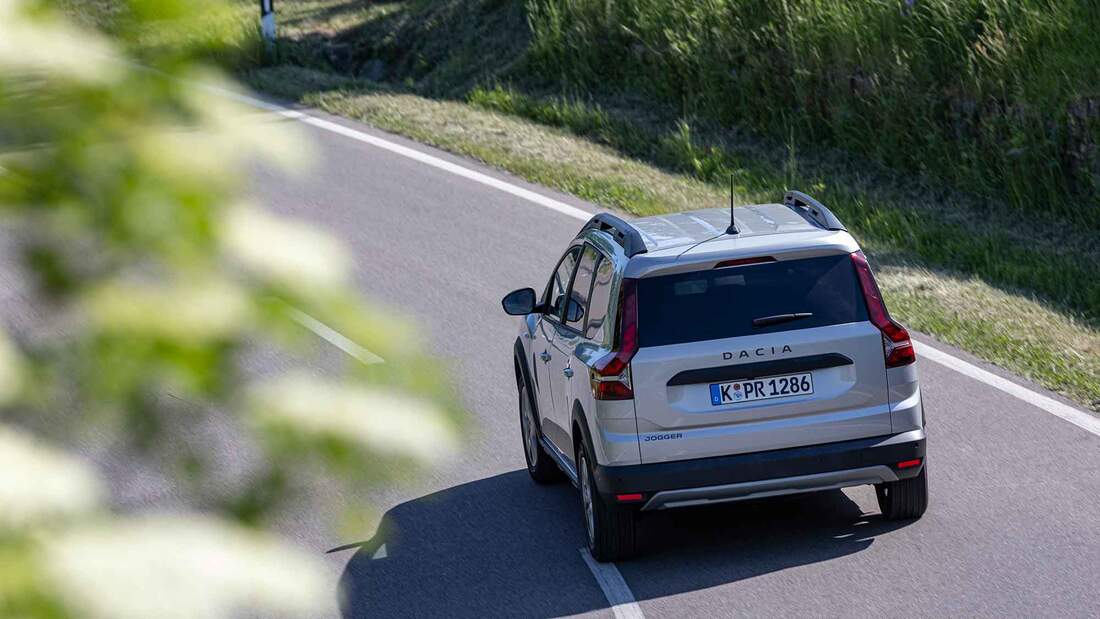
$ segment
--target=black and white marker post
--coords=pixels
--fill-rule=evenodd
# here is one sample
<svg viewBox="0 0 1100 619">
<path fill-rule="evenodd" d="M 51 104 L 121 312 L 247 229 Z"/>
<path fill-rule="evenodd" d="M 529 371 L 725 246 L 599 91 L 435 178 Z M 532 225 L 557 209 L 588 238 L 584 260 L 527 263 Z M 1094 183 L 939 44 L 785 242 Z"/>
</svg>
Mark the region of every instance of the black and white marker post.
<svg viewBox="0 0 1100 619">
<path fill-rule="evenodd" d="M 260 5 L 261 15 L 260 20 L 262 37 L 269 46 L 275 42 L 276 30 L 274 8 L 274 0 L 260 0 Z"/>
</svg>

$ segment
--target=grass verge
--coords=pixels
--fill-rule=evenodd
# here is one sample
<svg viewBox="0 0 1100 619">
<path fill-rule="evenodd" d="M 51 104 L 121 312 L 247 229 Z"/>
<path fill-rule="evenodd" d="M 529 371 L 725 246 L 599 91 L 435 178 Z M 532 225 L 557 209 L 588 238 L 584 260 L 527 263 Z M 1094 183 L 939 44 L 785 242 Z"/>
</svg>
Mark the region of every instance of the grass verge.
<svg viewBox="0 0 1100 619">
<path fill-rule="evenodd" d="M 758 133 L 785 139 L 792 134 L 809 144 L 837 146 L 901 169 L 914 170 L 997 201 L 997 208 L 1014 209 L 1022 216 L 1045 211 L 1096 229 L 1100 226 L 1100 150 L 1100 101 L 1093 86 L 1100 77 L 1100 56 L 1096 44 L 1073 35 L 1100 27 L 1100 4 L 1093 2 L 1049 2 L 1045 0 L 831 0 L 827 2 L 776 2 L 772 0 L 525 0 L 532 37 L 527 50 L 532 73 L 557 76 L 561 82 L 580 88 L 630 88 L 694 114 L 746 125 Z"/>
<path fill-rule="evenodd" d="M 410 92 L 300 67 L 281 66 L 252 71 L 247 80 L 259 89 L 477 159 L 546 186 L 569 192 L 601 205 L 641 215 L 722 204 L 728 198 L 724 184 L 730 173 L 737 179 L 736 199 L 743 203 L 775 200 L 787 186 L 808 189 L 832 207 L 867 249 L 877 266 L 892 311 L 904 322 L 1061 393 L 1100 412 L 1100 269 L 1095 237 L 1053 219 L 1029 218 L 1027 227 L 1002 210 L 990 209 L 980 200 L 904 177 L 842 152 L 800 154 L 782 144 L 756 140 L 743 134 L 637 109 L 629 100 L 614 100 L 602 105 L 560 97 L 537 97 L 502 88 L 472 89 L 465 100 L 430 99 Z"/>
</svg>

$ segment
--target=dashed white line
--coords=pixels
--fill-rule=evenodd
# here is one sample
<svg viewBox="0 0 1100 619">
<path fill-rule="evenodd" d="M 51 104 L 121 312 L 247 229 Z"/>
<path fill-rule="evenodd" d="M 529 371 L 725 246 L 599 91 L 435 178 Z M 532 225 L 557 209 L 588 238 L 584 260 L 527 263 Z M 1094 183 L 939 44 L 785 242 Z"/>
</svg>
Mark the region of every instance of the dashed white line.
<svg viewBox="0 0 1100 619">
<path fill-rule="evenodd" d="M 616 619 L 644 619 L 644 614 L 636 601 L 632 592 L 614 563 L 600 563 L 594 559 L 587 548 L 581 548 L 580 553 L 585 563 L 593 574 L 604 594 Z"/>
<path fill-rule="evenodd" d="M 295 321 L 354 358 L 365 364 L 371 364 L 384 363 L 384 359 L 308 314 L 292 307 L 290 314 Z"/>
<path fill-rule="evenodd" d="M 1100 418 L 1070 406 L 1029 389 L 924 343 L 915 342 L 918 358 L 923 357 L 986 384 L 1043 410 L 1100 437 Z"/>
</svg>

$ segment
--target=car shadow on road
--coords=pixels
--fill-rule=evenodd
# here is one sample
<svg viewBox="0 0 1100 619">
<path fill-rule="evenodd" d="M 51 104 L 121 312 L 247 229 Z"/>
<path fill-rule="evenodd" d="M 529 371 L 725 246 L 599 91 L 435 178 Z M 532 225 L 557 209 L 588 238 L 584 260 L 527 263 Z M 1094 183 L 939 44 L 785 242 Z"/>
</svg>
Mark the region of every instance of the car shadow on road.
<svg viewBox="0 0 1100 619">
<path fill-rule="evenodd" d="M 457 616 L 517 615 L 559 616 L 606 608 L 607 602 L 578 554 L 585 541 L 575 491 L 568 483 L 538 488 L 522 469 L 457 486 L 398 505 L 386 513 L 375 539 L 345 548 L 357 548 L 340 579 L 343 617 L 448 615 Z M 675 510 L 648 515 L 640 522 L 641 557 L 621 566 L 628 580 L 645 577 L 644 587 L 634 589 L 640 600 L 708 588 L 780 570 L 857 553 L 873 544 L 875 537 L 902 526 L 867 512 L 840 490 L 699 508 Z"/>
</svg>

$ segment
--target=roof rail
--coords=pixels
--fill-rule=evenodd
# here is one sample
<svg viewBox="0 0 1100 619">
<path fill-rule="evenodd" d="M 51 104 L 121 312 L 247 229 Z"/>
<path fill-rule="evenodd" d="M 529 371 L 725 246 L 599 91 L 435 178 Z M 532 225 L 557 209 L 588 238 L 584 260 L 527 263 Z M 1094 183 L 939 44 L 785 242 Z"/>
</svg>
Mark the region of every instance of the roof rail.
<svg viewBox="0 0 1100 619">
<path fill-rule="evenodd" d="M 799 212 L 807 215 L 825 229 L 837 231 L 848 231 L 835 215 L 821 203 L 805 193 L 797 191 L 787 191 L 783 199 L 783 204 Z"/>
<path fill-rule="evenodd" d="M 608 213 L 599 213 L 592 217 L 581 229 L 577 236 L 579 237 L 589 230 L 595 229 L 609 234 L 617 243 L 623 247 L 625 254 L 629 257 L 642 253 L 646 253 L 647 249 L 642 236 L 636 228 L 620 218 Z"/>
</svg>

